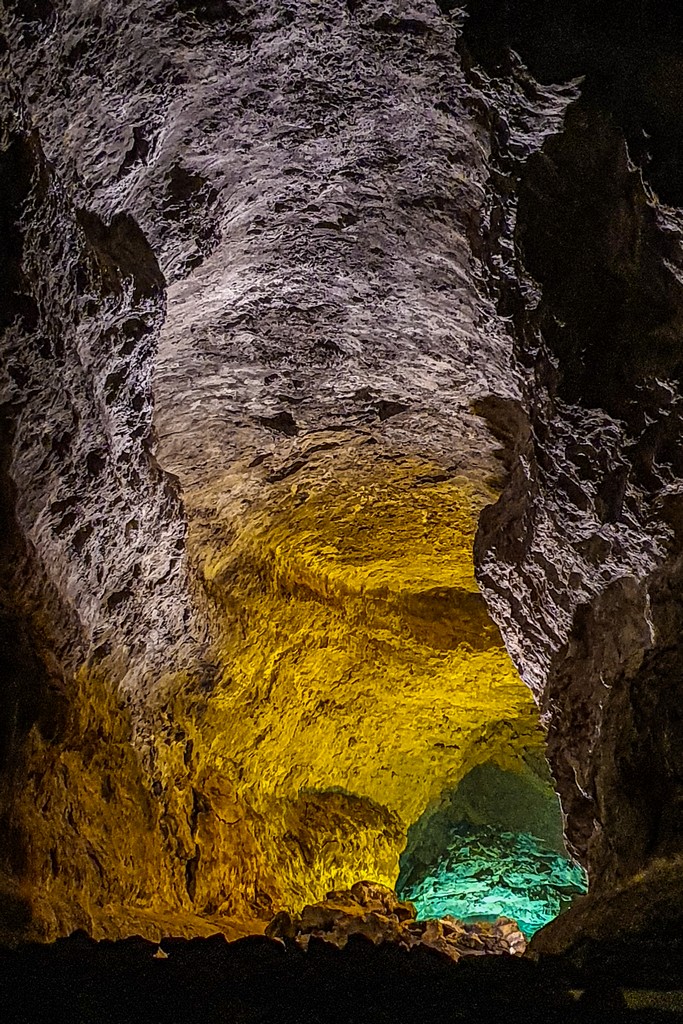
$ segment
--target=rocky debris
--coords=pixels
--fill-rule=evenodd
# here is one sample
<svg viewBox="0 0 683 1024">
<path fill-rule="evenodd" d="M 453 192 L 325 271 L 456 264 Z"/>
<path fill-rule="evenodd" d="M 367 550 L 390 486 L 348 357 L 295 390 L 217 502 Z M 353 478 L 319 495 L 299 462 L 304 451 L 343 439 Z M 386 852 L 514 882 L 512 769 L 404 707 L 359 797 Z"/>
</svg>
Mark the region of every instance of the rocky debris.
<svg viewBox="0 0 683 1024">
<path fill-rule="evenodd" d="M 266 936 L 294 943 L 305 950 L 312 938 L 318 938 L 343 949 L 352 935 L 362 935 L 376 944 L 391 943 L 406 949 L 422 946 L 437 950 L 456 962 L 463 957 L 495 954 L 522 955 L 526 948 L 526 940 L 515 922 L 506 917 L 500 917 L 493 922 L 464 923 L 450 915 L 441 919 L 417 920 L 415 908 L 411 903 L 400 900 L 392 889 L 377 883 L 362 881 L 354 884 L 350 890 L 332 891 L 320 903 L 305 906 L 298 916 L 282 911 L 276 915 L 266 929 Z"/>
</svg>

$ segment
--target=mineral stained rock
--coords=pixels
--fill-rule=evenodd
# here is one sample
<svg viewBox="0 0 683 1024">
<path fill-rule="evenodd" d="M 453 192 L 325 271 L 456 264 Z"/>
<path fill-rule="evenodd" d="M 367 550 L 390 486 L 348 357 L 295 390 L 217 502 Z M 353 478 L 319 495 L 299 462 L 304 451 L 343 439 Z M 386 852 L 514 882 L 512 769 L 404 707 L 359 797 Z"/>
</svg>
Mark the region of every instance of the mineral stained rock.
<svg viewBox="0 0 683 1024">
<path fill-rule="evenodd" d="M 361 935 L 372 940 L 375 944 L 392 943 L 406 949 L 422 946 L 437 950 L 456 962 L 463 957 L 491 954 L 522 955 L 526 948 L 526 940 L 515 922 L 503 916 L 490 923 L 482 922 L 466 924 L 452 917 L 417 921 L 414 905 L 398 900 L 392 890 L 378 884 L 364 881 L 355 883 L 350 890 L 329 892 L 322 902 L 304 907 L 300 914 L 294 917 L 283 911 L 276 915 L 266 929 L 266 936 L 293 941 L 305 949 L 313 936 L 343 949 L 351 935 Z"/>
<path fill-rule="evenodd" d="M 548 729 L 548 754 L 566 817 L 567 836 L 601 898 L 680 854 L 680 477 L 680 212 L 659 202 L 631 155 L 639 124 L 624 121 L 614 95 L 569 79 L 585 72 L 580 52 L 568 68 L 549 68 L 490 3 L 471 4 L 469 30 L 457 6 L 425 0 L 200 3 L 178 0 L 31 3 L 12 0 L 4 16 L 2 158 L 7 293 L 2 318 L 3 623 L 9 669 L 3 687 L 2 885 L 13 896 L 2 928 L 45 937 L 82 925 L 98 934 L 157 933 L 169 913 L 185 931 L 267 920 L 365 876 L 392 885 L 408 826 L 473 767 L 488 761 L 514 771 L 544 750 L 532 689 Z M 637 37 L 624 19 L 620 47 L 635 53 Z"/>
</svg>

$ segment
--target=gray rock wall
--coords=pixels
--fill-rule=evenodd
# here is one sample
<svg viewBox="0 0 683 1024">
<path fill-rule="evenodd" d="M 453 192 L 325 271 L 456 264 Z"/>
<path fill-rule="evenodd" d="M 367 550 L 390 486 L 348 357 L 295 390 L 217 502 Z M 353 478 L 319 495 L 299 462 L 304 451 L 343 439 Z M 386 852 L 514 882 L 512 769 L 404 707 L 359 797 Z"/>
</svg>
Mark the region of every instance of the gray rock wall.
<svg viewBox="0 0 683 1024">
<path fill-rule="evenodd" d="M 270 696 L 280 670 L 260 668 L 240 690 L 239 658 L 273 642 L 257 615 L 310 598 L 333 609 L 333 629 L 348 636 L 347 622 L 409 621 L 434 651 L 445 649 L 440 600 L 461 610 L 480 599 L 425 589 L 410 597 L 349 584 L 340 536 L 322 531 L 306 566 L 283 543 L 284 527 L 300 529 L 309 495 L 393 492 L 387 481 L 420 465 L 427 481 L 466 493 L 480 524 L 474 551 L 479 585 L 509 653 L 540 704 L 571 846 L 589 867 L 595 891 L 609 891 L 679 853 L 680 763 L 678 704 L 679 445 L 680 216 L 659 201 L 633 161 L 639 118 L 567 76 L 584 71 L 580 51 L 557 69 L 484 4 L 472 5 L 469 31 L 452 4 L 351 2 L 26 4 L 17 0 L 5 12 L 9 60 L 31 122 L 7 122 L 5 158 L 24 190 L 9 203 L 8 223 L 23 218 L 10 268 L 25 305 L 6 318 L 7 493 L 16 563 L 35 565 L 42 581 L 33 606 L 54 602 L 44 640 L 22 611 L 25 650 L 54 651 L 68 673 L 100 662 L 106 690 L 131 707 L 130 735 L 163 836 L 168 906 L 226 907 L 236 885 L 266 909 L 283 892 L 257 868 L 264 849 L 283 849 L 268 828 L 292 794 L 242 792 L 241 770 L 217 750 L 226 735 L 237 747 L 244 719 L 255 718 L 250 749 L 268 734 L 257 726 L 259 693 Z M 226 874 L 219 861 L 234 809 L 247 866 Z M 453 782 L 477 744 L 429 769 Z M 264 774 L 307 781 L 277 753 Z M 525 717 L 499 756 L 530 740 Z M 540 86 L 506 48 L 512 42 L 546 84 Z M 486 650 L 502 650 L 494 625 L 484 626 Z M 396 523 L 378 502 L 376 525 Z M 656 107 L 657 81 L 647 77 L 645 90 Z M 16 573 L 6 583 L 10 596 L 22 589 Z M 438 529 L 422 538 L 440 551 Z"/>
</svg>

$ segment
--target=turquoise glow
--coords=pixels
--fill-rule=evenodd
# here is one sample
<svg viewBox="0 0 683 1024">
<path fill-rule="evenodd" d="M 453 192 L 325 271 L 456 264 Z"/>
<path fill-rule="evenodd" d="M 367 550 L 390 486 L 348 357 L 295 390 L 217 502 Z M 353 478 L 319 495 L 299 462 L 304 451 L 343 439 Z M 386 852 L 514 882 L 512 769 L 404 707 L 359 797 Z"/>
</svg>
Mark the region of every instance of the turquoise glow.
<svg viewBox="0 0 683 1024">
<path fill-rule="evenodd" d="M 507 831 L 495 826 L 461 823 L 451 827 L 451 840 L 435 864 L 426 869 L 419 880 L 414 879 L 399 891 L 400 898 L 412 901 L 416 906 L 419 918 L 438 918 L 451 915 L 467 922 L 489 920 L 502 916 L 513 918 L 527 938 L 555 917 L 570 904 L 574 896 L 587 892 L 586 876 L 582 868 L 531 834 Z"/>
</svg>

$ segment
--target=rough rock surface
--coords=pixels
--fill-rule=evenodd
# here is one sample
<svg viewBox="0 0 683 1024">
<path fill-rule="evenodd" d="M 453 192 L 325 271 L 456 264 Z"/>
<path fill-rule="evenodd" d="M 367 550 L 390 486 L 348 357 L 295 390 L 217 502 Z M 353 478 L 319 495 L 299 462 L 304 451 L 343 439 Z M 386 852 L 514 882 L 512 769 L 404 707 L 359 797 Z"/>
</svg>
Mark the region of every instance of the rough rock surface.
<svg viewBox="0 0 683 1024">
<path fill-rule="evenodd" d="M 519 764 L 542 749 L 534 708 L 508 657 L 534 692 L 548 728 L 548 751 L 573 848 L 587 866 L 600 900 L 619 885 L 648 885 L 652 864 L 675 864 L 681 845 L 680 636 L 680 379 L 681 274 L 676 92 L 661 85 L 681 63 L 674 34 L 660 54 L 664 21 L 644 44 L 628 11 L 617 28 L 591 21 L 579 3 L 527 19 L 515 4 L 470 3 L 468 24 L 447 0 L 256 2 L 11 0 L 4 20 L 7 99 L 3 141 L 10 300 L 3 317 L 3 504 L 10 524 L 3 577 L 8 657 L 4 876 L 16 897 L 9 927 L 49 936 L 75 925 L 118 929 L 115 907 L 246 920 L 366 875 L 391 883 L 408 825 L 477 763 Z M 558 64 L 552 42 L 564 31 L 577 43 Z M 634 70 L 631 104 L 618 61 Z"/>
<path fill-rule="evenodd" d="M 300 904 L 365 875 L 392 883 L 408 825 L 474 766 L 487 760 L 512 768 L 543 747 L 536 712 L 509 659 L 474 582 L 472 547 L 479 514 L 502 480 L 496 439 L 470 405 L 492 390 L 512 399 L 517 393 L 505 327 L 483 290 L 472 244 L 487 176 L 488 137 L 468 112 L 473 95 L 455 59 L 456 30 L 432 3 L 397 9 L 282 4 L 269 8 L 162 4 L 13 10 L 7 24 L 13 68 L 56 174 L 84 219 L 140 225 L 169 283 L 167 313 L 153 357 L 154 445 L 138 440 L 165 491 L 143 522 L 138 495 L 91 487 L 108 512 L 88 542 L 98 549 L 110 632 L 141 637 L 125 665 L 113 654 L 100 666 L 105 691 L 127 701 L 132 741 L 160 857 L 140 856 L 147 877 L 135 902 L 145 909 L 244 919 Z M 98 359 L 112 358 L 102 380 L 121 404 L 120 423 L 139 407 L 149 437 L 149 364 L 137 348 L 138 377 L 108 353 L 133 347 L 111 331 L 100 338 Z M 77 551 L 70 548 L 71 603 L 80 629 L 87 628 L 93 588 Z M 73 923 L 106 918 L 103 908 L 117 902 L 102 883 L 89 880 Z M 118 580 L 139 548 L 138 580 L 154 565 L 161 594 L 140 593 L 140 606 Z M 64 551 L 50 533 L 40 554 L 54 587 L 65 596 Z M 79 510 L 64 527 L 67 545 L 87 512 L 88 478 L 69 485 Z M 14 451 L 10 471 L 21 503 L 36 484 Z M 69 650 L 74 666 L 107 652 L 87 634 L 82 647 Z M 163 559 L 163 502 L 176 501 L 171 521 L 172 560 Z M 39 491 L 22 527 L 29 537 L 48 502 Z M 27 889 L 52 870 L 49 857 L 40 868 L 18 869 Z M 157 634 L 149 615 L 160 617 L 170 634 Z M 78 443 L 73 450 L 85 476 L 86 454 Z M 68 926 L 41 921 L 46 935 Z M 93 779 L 68 784 L 92 793 Z M 37 771 L 54 785 L 39 753 Z"/>
<path fill-rule="evenodd" d="M 526 940 L 514 921 L 502 916 L 492 923 L 464 923 L 452 917 L 417 921 L 413 904 L 399 901 L 393 891 L 376 883 L 356 882 L 350 890 L 327 893 L 324 901 L 304 907 L 299 915 L 293 916 L 281 911 L 266 928 L 266 936 L 295 942 L 302 948 L 306 948 L 313 936 L 344 949 L 351 935 L 363 935 L 375 944 L 393 943 L 407 950 L 420 945 L 437 950 L 456 962 L 463 957 L 485 955 L 522 955 L 526 948 Z"/>
<path fill-rule="evenodd" d="M 157 815 L 131 743 L 132 727 L 124 696 L 146 684 L 136 652 L 145 645 L 148 671 L 162 671 L 162 652 L 185 643 L 183 531 L 177 491 L 151 455 L 150 341 L 163 316 L 163 281 L 155 259 L 136 224 L 123 213 L 107 226 L 94 214 L 74 211 L 44 157 L 36 131 L 29 127 L 10 77 L 3 76 L 2 179 L 6 198 L 4 279 L 9 285 L 3 316 L 2 406 L 3 502 L 8 528 L 3 534 L 3 721 L 2 726 L 3 926 L 21 925 L 32 912 L 49 934 L 89 920 L 73 894 L 98 892 L 101 903 L 143 903 L 149 878 L 140 875 L 136 864 L 146 861 L 154 874 L 171 868 L 161 853 Z M 115 670 L 124 699 L 115 699 L 106 681 Z M 28 882 L 30 893 L 16 886 L 16 875 Z M 163 578 L 173 580 L 174 601 Z M 144 539 L 156 535 L 155 549 Z M 54 265 L 64 270 L 53 278 Z"/>
<path fill-rule="evenodd" d="M 683 54 L 680 16 L 655 3 L 627 5 L 620 17 L 594 18 L 578 3 L 559 10 L 529 11 L 495 20 L 499 4 L 477 5 L 467 43 L 494 76 L 484 88 L 508 126 L 508 141 L 499 155 L 499 170 L 514 187 L 514 199 L 498 217 L 499 240 L 491 246 L 489 261 L 493 286 L 515 325 L 517 361 L 526 381 L 524 410 L 489 405 L 489 413 L 507 439 L 513 468 L 500 502 L 482 515 L 477 543 L 478 578 L 515 661 L 538 697 L 548 729 L 548 752 L 566 816 L 568 839 L 589 870 L 592 894 L 535 940 L 538 949 L 567 948 L 583 930 L 606 936 L 602 920 L 646 941 L 642 907 L 657 904 L 667 870 L 675 892 L 681 843 L 680 616 L 680 341 L 683 292 L 679 179 L 680 133 L 677 94 L 661 88 L 665 76 L 676 78 Z M 500 77 L 528 95 L 526 76 L 505 53 L 513 45 L 545 83 L 584 74 L 560 131 L 533 154 L 521 150 L 511 106 Z M 680 902 L 674 895 L 657 920 L 666 928 L 680 918 Z M 554 41 L 567 30 L 572 43 L 561 55 Z M 621 913 L 605 912 L 613 894 Z"/>
</svg>

